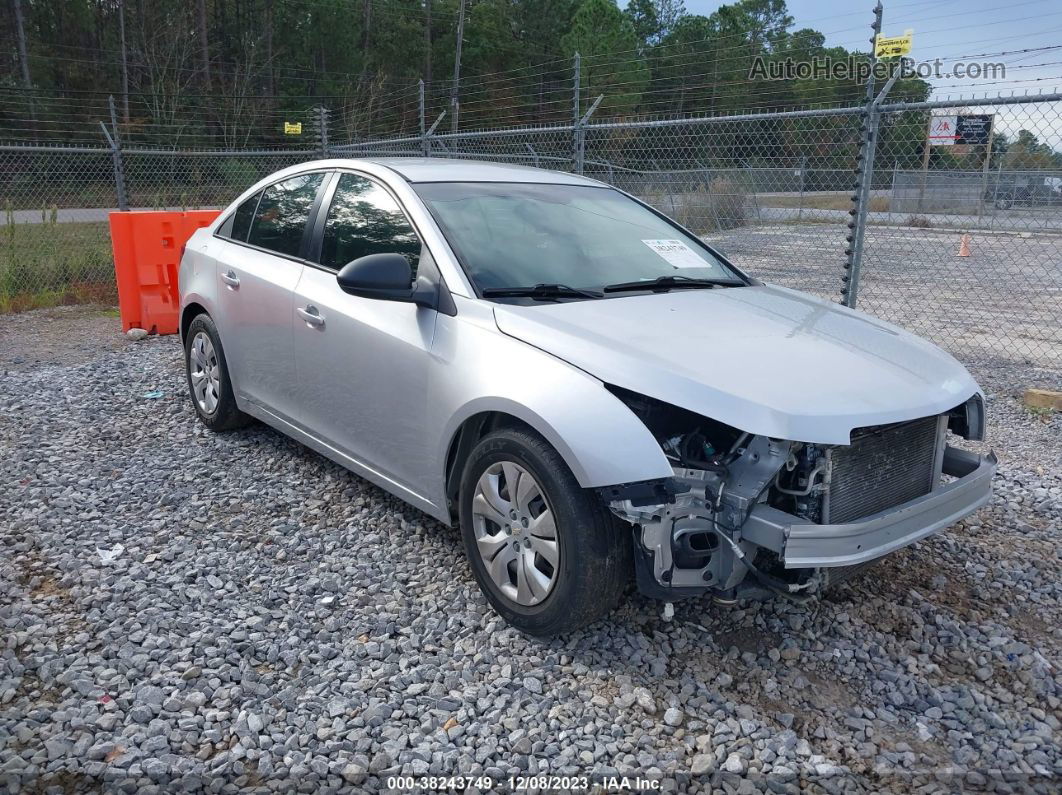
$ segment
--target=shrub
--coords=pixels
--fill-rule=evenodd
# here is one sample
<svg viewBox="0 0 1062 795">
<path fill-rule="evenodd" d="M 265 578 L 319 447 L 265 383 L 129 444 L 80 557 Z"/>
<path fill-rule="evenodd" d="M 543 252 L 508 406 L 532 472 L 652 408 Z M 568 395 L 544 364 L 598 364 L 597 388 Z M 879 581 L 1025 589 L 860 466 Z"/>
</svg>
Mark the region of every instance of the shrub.
<svg viewBox="0 0 1062 795">
<path fill-rule="evenodd" d="M 730 179 L 717 177 L 704 186 L 677 197 L 677 205 L 676 220 L 694 232 L 700 235 L 731 229 L 745 225 L 748 219 L 747 204 L 748 195 L 744 186 Z"/>
</svg>

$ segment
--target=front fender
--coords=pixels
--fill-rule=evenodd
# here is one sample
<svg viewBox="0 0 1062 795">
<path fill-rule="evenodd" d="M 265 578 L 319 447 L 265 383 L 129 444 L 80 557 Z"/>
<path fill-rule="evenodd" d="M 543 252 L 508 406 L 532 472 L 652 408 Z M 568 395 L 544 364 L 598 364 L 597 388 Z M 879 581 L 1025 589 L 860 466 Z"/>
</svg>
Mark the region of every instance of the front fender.
<svg viewBox="0 0 1062 795">
<path fill-rule="evenodd" d="M 438 487 L 442 488 L 447 452 L 463 422 L 482 412 L 499 412 L 516 417 L 540 433 L 564 459 L 582 487 L 591 488 L 672 476 L 671 468 L 657 441 L 643 424 L 601 381 L 560 359 L 482 324 L 469 321 L 469 309 L 459 310 L 457 318 L 439 317 L 433 352 L 445 361 L 433 388 L 432 405 L 439 415 L 442 431 L 436 452 Z"/>
</svg>

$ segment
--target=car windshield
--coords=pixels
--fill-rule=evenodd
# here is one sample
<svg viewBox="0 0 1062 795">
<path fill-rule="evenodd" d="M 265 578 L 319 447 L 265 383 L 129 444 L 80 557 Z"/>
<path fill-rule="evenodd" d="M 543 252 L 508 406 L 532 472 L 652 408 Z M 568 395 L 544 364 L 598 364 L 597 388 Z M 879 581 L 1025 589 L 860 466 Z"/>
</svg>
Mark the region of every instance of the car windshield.
<svg viewBox="0 0 1062 795">
<path fill-rule="evenodd" d="M 551 285 L 598 291 L 609 285 L 671 277 L 728 282 L 740 281 L 740 277 L 693 237 L 620 192 L 607 187 L 522 183 L 420 183 L 412 186 L 428 206 L 471 279 L 480 291 Z"/>
</svg>

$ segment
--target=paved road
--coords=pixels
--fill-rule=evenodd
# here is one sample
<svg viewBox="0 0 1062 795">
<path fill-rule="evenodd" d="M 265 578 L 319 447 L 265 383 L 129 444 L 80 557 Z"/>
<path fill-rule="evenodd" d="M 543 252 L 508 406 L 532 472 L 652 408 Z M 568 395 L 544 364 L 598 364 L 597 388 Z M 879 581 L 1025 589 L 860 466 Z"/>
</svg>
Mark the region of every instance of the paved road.
<svg viewBox="0 0 1062 795">
<path fill-rule="evenodd" d="M 116 208 L 62 208 L 57 210 L 57 221 L 61 223 L 94 222 L 107 222 L 110 213 L 120 210 Z M 17 210 L 12 213 L 16 224 L 39 224 L 48 220 L 48 218 L 42 218 L 42 210 Z M 150 207 L 144 207 L 130 208 L 134 211 L 147 211 L 159 209 L 170 212 L 178 212 L 188 209 L 208 209 L 219 210 L 221 207 L 199 207 L 193 208 L 171 207 L 158 208 Z"/>
<path fill-rule="evenodd" d="M 1023 232 L 1062 231 L 1062 211 L 1017 208 L 985 216 L 979 220 L 976 216 L 956 214 L 872 212 L 867 215 L 871 223 L 906 227 L 912 216 L 916 215 L 926 219 L 933 228 L 998 230 Z M 850 218 L 845 210 L 769 207 L 759 206 L 756 221 L 767 223 L 799 221 L 811 222 L 834 221 L 844 223 Z M 57 220 L 62 223 L 81 222 L 107 222 L 110 213 L 117 212 L 118 208 L 65 208 L 57 210 Z M 42 223 L 41 210 L 14 210 L 15 223 L 35 224 Z M 796 196 L 800 194 L 759 194 L 761 200 L 770 196 Z M 189 208 L 165 207 L 165 211 L 176 212 Z M 137 211 L 161 209 L 150 207 L 131 208 Z M 194 209 L 222 209 L 217 206 Z M 807 196 L 834 195 L 818 193 Z"/>
<path fill-rule="evenodd" d="M 944 228 L 960 230 L 1008 231 L 1025 232 L 1051 232 L 1062 231 L 1062 213 L 1030 210 L 1010 210 L 993 215 L 987 215 L 979 220 L 976 216 L 955 214 L 872 212 L 868 213 L 869 223 L 893 226 L 910 226 L 909 221 L 914 216 L 926 219 L 932 228 Z M 833 221 L 844 224 L 850 217 L 846 211 L 837 210 L 761 207 L 758 211 L 759 222 L 786 222 L 799 220 L 804 222 Z"/>
</svg>

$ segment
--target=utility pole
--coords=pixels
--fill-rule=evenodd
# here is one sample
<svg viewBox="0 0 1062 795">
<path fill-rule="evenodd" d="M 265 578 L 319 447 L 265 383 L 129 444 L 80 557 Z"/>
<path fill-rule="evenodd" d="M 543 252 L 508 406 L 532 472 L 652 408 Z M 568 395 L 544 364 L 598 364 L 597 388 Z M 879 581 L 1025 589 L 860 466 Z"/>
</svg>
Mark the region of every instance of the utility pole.
<svg viewBox="0 0 1062 795">
<path fill-rule="evenodd" d="M 359 94 L 365 82 L 368 71 L 371 15 L 371 11 L 372 5 L 371 0 L 363 0 L 363 23 L 362 46 L 362 64 L 358 82 Z"/>
<path fill-rule="evenodd" d="M 208 91 L 211 83 L 208 33 L 206 7 L 206 0 L 197 0 L 197 25 L 200 42 L 201 57 L 202 65 L 201 65 L 204 88 Z"/>
<path fill-rule="evenodd" d="M 35 119 L 35 102 L 31 91 L 32 87 L 25 35 L 24 22 L 21 5 L 21 0 L 13 0 L 19 56 L 23 83 L 27 91 L 27 97 L 29 112 L 31 119 Z M 37 133 L 33 132 L 35 138 Z"/>
<path fill-rule="evenodd" d="M 17 42 L 23 83 L 26 89 L 32 88 L 25 36 L 24 22 L 21 5 L 21 0 L 13 0 L 14 12 L 16 26 Z"/>
<path fill-rule="evenodd" d="M 124 122 L 128 125 L 130 121 L 128 66 L 124 7 L 124 0 L 119 0 L 118 7 L 121 57 L 121 71 L 123 106 L 123 114 Z"/>
<path fill-rule="evenodd" d="M 424 74 L 423 82 L 430 88 L 433 79 L 432 70 L 432 0 L 425 0 L 425 51 Z"/>
<path fill-rule="evenodd" d="M 265 29 L 264 33 L 265 37 L 266 63 L 267 93 L 272 97 L 275 93 L 273 54 L 274 3 L 274 0 L 266 0 L 265 9 Z"/>
<path fill-rule="evenodd" d="M 452 132 L 457 132 L 458 128 L 459 111 L 458 94 L 459 84 L 465 10 L 465 0 L 460 0 L 454 71 L 453 82 L 451 93 L 451 126 Z"/>
</svg>

